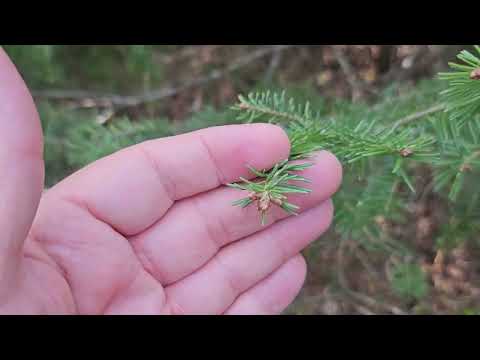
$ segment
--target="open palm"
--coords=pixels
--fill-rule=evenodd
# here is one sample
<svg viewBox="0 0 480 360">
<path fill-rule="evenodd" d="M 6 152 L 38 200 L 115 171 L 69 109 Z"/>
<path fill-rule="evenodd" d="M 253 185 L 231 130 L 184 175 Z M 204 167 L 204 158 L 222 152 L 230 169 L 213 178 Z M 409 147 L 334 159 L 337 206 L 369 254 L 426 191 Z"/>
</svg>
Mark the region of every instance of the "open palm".
<svg viewBox="0 0 480 360">
<path fill-rule="evenodd" d="M 303 210 L 300 216 L 288 217 L 280 208 L 271 209 L 266 226 L 261 226 L 256 208 L 241 209 L 230 204 L 244 194 L 223 185 L 249 175 L 246 164 L 259 168 L 267 168 L 289 156 L 289 140 L 281 128 L 265 124 L 216 127 L 178 136 L 150 141 L 128 148 L 96 162 L 74 174 L 42 194 L 44 171 L 41 127 L 32 98 L 14 66 L 0 48 L 0 229 L 0 313 L 11 314 L 278 314 L 291 303 L 303 285 L 307 266 L 299 253 L 329 227 L 333 211 L 330 199 L 341 183 L 341 168 L 335 157 L 327 152 L 317 153 L 315 165 L 304 172 L 311 181 L 312 195 L 291 197 Z"/>
</svg>

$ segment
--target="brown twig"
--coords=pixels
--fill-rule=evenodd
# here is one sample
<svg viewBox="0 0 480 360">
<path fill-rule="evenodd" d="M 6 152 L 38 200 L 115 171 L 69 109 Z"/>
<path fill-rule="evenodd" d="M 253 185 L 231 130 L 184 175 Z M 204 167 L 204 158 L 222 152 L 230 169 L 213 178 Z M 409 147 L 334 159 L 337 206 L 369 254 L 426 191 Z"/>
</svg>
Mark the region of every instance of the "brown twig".
<svg viewBox="0 0 480 360">
<path fill-rule="evenodd" d="M 352 304 L 358 313 L 362 315 L 376 315 L 378 314 L 374 312 L 370 309 L 362 305 L 354 303 L 352 303 Z"/>
<path fill-rule="evenodd" d="M 417 74 L 431 68 L 433 63 L 438 59 L 438 55 L 430 51 L 428 45 L 421 45 L 416 47 L 414 51 L 408 58 L 411 65 L 406 68 L 402 66 L 402 61 L 399 61 L 395 66 L 391 66 L 390 70 L 382 76 L 379 82 L 380 86 L 409 79 L 413 77 Z"/>
<path fill-rule="evenodd" d="M 167 87 L 151 91 L 144 94 L 126 96 L 114 94 L 100 94 L 82 90 L 33 90 L 32 95 L 37 98 L 43 98 L 57 100 L 78 100 L 82 101 L 89 100 L 92 106 L 100 104 L 105 105 L 119 109 L 134 107 L 148 103 L 155 102 L 175 95 L 189 88 L 203 85 L 214 80 L 217 80 L 232 72 L 248 65 L 253 62 L 271 54 L 286 50 L 294 47 L 297 45 L 280 45 L 272 47 L 261 48 L 250 53 L 238 59 L 224 69 L 217 69 L 212 71 L 206 75 L 191 80 L 175 87 Z"/>
<path fill-rule="evenodd" d="M 445 109 L 445 105 L 443 104 L 438 104 L 436 105 L 431 107 L 427 109 L 407 116 L 395 122 L 393 128 L 392 126 L 392 131 L 396 130 L 397 128 L 411 123 L 427 116 Z"/>
<path fill-rule="evenodd" d="M 372 94 L 376 95 L 376 92 L 372 89 L 366 86 L 356 75 L 355 71 L 347 58 L 341 49 L 340 50 L 337 46 L 333 46 L 332 49 L 336 59 L 340 66 L 346 77 L 347 82 L 348 82 L 352 89 L 352 96 L 354 100 L 358 96 L 363 97 L 364 93 L 368 91 Z"/>
<path fill-rule="evenodd" d="M 264 78 L 265 82 L 271 82 L 272 79 L 275 73 L 281 62 L 282 58 L 282 52 L 278 50 L 272 54 L 272 55 L 270 63 Z"/>
<path fill-rule="evenodd" d="M 225 45 L 189 45 L 191 46 L 186 46 L 177 51 L 172 54 L 163 54 L 157 57 L 158 62 L 162 64 L 167 65 L 195 55 L 198 53 L 199 49 L 203 48 L 208 47 L 209 51 L 215 51 Z"/>
<path fill-rule="evenodd" d="M 359 246 L 357 246 L 354 251 L 354 253 L 355 257 L 359 260 L 363 267 L 367 270 L 368 274 L 376 280 L 377 280 L 381 279 L 379 274 L 374 268 L 368 259 Z"/>
</svg>

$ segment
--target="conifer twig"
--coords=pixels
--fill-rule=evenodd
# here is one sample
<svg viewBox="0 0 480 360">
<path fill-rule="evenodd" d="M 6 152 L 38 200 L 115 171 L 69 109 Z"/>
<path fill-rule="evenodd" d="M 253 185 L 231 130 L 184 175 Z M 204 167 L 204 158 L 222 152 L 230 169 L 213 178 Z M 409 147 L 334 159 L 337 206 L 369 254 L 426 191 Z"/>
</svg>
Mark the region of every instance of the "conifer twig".
<svg viewBox="0 0 480 360">
<path fill-rule="evenodd" d="M 456 57 L 463 63 L 448 63 L 452 71 L 438 74 L 440 79 L 448 81 L 449 87 L 441 93 L 448 113 L 451 120 L 458 120 L 461 125 L 472 119 L 473 115 L 480 110 L 480 78 L 479 74 L 480 70 L 480 46 L 474 45 L 476 55 L 466 50 L 461 51 Z"/>
<path fill-rule="evenodd" d="M 398 157 L 392 172 L 404 179 L 407 184 L 414 191 L 406 173 L 402 167 L 403 161 L 407 158 L 424 158 L 436 156 L 428 151 L 435 140 L 428 136 L 413 136 L 410 129 L 403 130 L 397 134 L 393 134 L 386 128 L 375 128 L 376 123 L 363 120 L 350 127 L 320 118 L 319 114 L 312 111 L 308 102 L 304 104 L 298 104 L 291 98 L 287 98 L 284 92 L 280 94 L 267 91 L 263 93 L 254 93 L 247 96 L 239 96 L 240 102 L 233 108 L 241 113 L 237 118 L 246 122 L 261 121 L 280 124 L 284 126 L 290 140 L 291 148 L 289 159 L 284 163 L 278 164 L 272 169 L 261 172 L 253 169 L 254 174 L 266 178 L 262 183 L 263 188 L 242 179 L 243 184 L 233 184 L 237 188 L 255 194 L 239 201 L 234 204 L 245 207 L 265 196 L 269 198 L 271 194 L 277 187 L 283 191 L 279 192 L 284 196 L 287 183 L 278 183 L 274 181 L 282 173 L 283 167 L 288 166 L 288 161 L 307 159 L 315 152 L 321 150 L 327 150 L 333 152 L 344 164 L 351 164 L 365 158 L 377 156 L 390 156 Z M 286 181 L 295 181 L 299 178 L 288 177 Z M 263 219 L 266 211 L 259 209 Z M 297 192 L 307 190 L 302 188 L 296 188 Z M 285 174 L 285 176 L 293 176 L 293 174 Z M 289 203 L 289 207 L 295 206 Z"/>
</svg>

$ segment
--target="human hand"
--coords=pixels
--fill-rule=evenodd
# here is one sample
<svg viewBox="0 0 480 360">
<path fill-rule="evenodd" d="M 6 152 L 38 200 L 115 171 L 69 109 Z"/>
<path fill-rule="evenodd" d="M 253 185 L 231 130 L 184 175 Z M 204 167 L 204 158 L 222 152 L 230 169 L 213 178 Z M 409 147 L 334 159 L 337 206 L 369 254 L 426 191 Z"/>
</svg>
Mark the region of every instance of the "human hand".
<svg viewBox="0 0 480 360">
<path fill-rule="evenodd" d="M 311 180 L 312 194 L 290 197 L 292 202 L 301 206 L 302 213 L 295 217 L 288 216 L 281 208 L 271 208 L 265 227 L 260 224 L 258 213 L 254 206 L 244 209 L 230 205 L 244 194 L 223 185 L 251 175 L 245 165 L 264 169 L 289 156 L 289 141 L 282 128 L 265 124 L 224 126 L 206 129 L 187 134 L 150 141 L 125 149 L 89 165 L 42 194 L 44 173 L 41 127 L 33 101 L 25 85 L 4 52 L 0 51 L 0 227 L 3 231 L 0 241 L 0 314 L 279 314 L 292 302 L 302 287 L 306 273 L 306 264 L 300 252 L 327 229 L 331 223 L 333 210 L 330 198 L 340 185 L 342 173 L 341 166 L 334 156 L 326 152 L 317 153 L 314 165 L 302 174 Z"/>
</svg>

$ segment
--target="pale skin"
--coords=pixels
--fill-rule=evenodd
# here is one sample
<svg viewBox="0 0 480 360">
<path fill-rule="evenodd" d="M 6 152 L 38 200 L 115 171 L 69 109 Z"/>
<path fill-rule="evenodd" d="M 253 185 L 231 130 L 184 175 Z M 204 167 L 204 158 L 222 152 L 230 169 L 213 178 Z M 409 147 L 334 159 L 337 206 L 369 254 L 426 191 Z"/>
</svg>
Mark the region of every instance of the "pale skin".
<svg viewBox="0 0 480 360">
<path fill-rule="evenodd" d="M 0 48 L 0 254 L 0 314 L 279 314 L 296 298 L 305 281 L 306 263 L 300 252 L 325 232 L 331 224 L 333 211 L 331 198 L 341 184 L 342 169 L 336 158 L 326 151 L 315 154 L 315 165 L 301 174 L 310 179 L 311 195 L 290 196 L 290 201 L 302 207 L 300 216 L 289 216 L 275 205 L 269 212 L 266 224 L 262 227 L 255 205 L 243 210 L 230 204 L 246 194 L 223 185 L 242 177 L 252 178 L 246 164 L 263 170 L 288 157 L 290 144 L 282 128 L 266 124 L 214 127 L 182 135 L 150 141 L 128 148 L 100 160 L 75 173 L 47 191 L 43 192 L 44 167 L 41 124 L 32 98 L 18 71 Z"/>
</svg>

